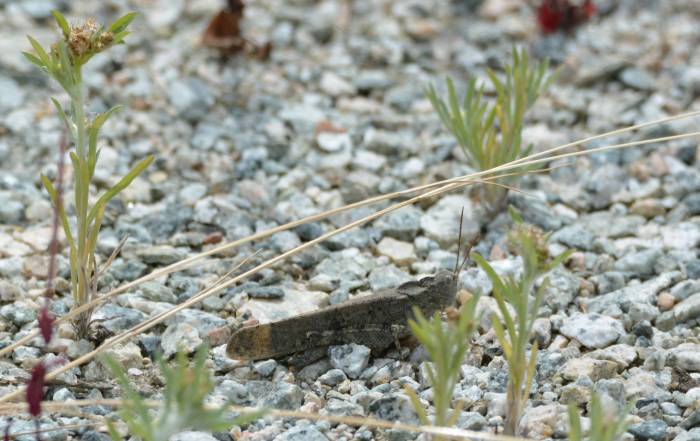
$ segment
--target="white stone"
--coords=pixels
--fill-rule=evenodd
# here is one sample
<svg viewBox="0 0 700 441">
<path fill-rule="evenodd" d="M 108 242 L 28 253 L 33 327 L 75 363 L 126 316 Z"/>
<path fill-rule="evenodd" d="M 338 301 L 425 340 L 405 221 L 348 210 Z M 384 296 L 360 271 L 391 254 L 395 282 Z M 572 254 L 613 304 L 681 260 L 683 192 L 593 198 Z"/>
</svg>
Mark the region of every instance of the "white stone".
<svg viewBox="0 0 700 441">
<path fill-rule="evenodd" d="M 414 262 L 417 257 L 415 253 L 414 245 L 411 243 L 400 241 L 390 237 L 386 237 L 381 240 L 377 246 L 377 251 L 382 255 L 389 257 L 396 265 L 408 265 Z"/>
<path fill-rule="evenodd" d="M 604 348 L 617 341 L 621 335 L 624 335 L 624 327 L 618 320 L 598 314 L 577 314 L 568 319 L 560 329 L 561 334 L 575 339 L 588 348 Z"/>
<path fill-rule="evenodd" d="M 354 95 L 356 91 L 355 87 L 352 84 L 336 74 L 332 72 L 327 71 L 322 74 L 320 82 L 321 91 L 329 95 L 335 97 L 343 95 Z"/>
</svg>

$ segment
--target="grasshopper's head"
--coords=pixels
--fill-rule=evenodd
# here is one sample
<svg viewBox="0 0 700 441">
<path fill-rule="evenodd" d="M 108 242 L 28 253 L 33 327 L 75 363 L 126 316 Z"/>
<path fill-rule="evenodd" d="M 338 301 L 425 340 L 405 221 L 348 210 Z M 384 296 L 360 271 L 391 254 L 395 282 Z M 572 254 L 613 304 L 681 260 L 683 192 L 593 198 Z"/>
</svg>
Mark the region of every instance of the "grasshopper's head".
<svg viewBox="0 0 700 441">
<path fill-rule="evenodd" d="M 436 297 L 440 305 L 440 309 L 444 309 L 455 304 L 454 303 L 456 298 L 458 281 L 457 273 L 450 271 L 441 271 L 433 277 L 432 285 L 433 283 L 433 288 L 437 294 Z"/>
<path fill-rule="evenodd" d="M 424 278 L 416 282 L 408 282 L 402 285 L 398 289 L 399 292 L 412 298 L 412 305 L 417 306 L 427 315 L 432 315 L 433 312 L 442 310 L 454 304 L 457 290 L 457 277 L 453 272 L 447 271 L 442 271 L 433 276 Z"/>
</svg>

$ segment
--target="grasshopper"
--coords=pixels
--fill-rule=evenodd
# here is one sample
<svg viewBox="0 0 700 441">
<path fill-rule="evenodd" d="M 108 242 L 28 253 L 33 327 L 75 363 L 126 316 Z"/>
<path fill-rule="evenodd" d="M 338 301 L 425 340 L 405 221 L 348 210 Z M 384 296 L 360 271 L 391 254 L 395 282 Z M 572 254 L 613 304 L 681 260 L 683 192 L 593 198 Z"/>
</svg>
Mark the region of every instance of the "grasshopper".
<svg viewBox="0 0 700 441">
<path fill-rule="evenodd" d="M 250 361 L 293 356 L 287 360 L 292 364 L 300 364 L 294 361 L 294 354 L 301 354 L 300 362 L 309 361 L 311 357 L 320 358 L 328 346 L 353 343 L 369 347 L 374 354 L 380 354 L 394 344 L 398 347 L 399 340 L 410 335 L 408 320 L 414 317 L 412 310 L 415 305 L 428 317 L 454 304 L 457 291 L 457 277 L 469 254 L 468 250 L 460 266 L 458 249 L 457 260 L 454 271 L 440 271 L 436 275 L 405 283 L 396 288 L 384 290 L 372 295 L 355 298 L 342 303 L 311 312 L 265 324 L 246 326 L 233 333 L 227 345 L 227 355 L 233 359 Z M 468 249 L 476 242 L 476 238 L 469 244 Z"/>
</svg>

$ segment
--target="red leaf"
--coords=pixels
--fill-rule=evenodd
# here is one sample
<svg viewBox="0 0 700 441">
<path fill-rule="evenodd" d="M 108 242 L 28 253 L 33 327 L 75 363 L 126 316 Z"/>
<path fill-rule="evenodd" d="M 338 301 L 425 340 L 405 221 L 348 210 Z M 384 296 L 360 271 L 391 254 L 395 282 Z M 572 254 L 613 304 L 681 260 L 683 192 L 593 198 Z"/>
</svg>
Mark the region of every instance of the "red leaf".
<svg viewBox="0 0 700 441">
<path fill-rule="evenodd" d="M 53 328 L 54 318 L 48 309 L 48 305 L 45 305 L 42 309 L 38 321 L 40 332 L 47 346 L 50 342 L 52 337 L 53 332 Z"/>
<path fill-rule="evenodd" d="M 36 418 L 41 414 L 41 404 L 44 393 L 44 384 L 46 371 L 46 367 L 42 361 L 34 367 L 26 389 L 26 400 L 29 407 L 29 414 Z"/>
<path fill-rule="evenodd" d="M 537 10 L 537 20 L 541 30 L 545 33 L 550 33 L 562 30 L 565 31 L 570 31 L 579 25 L 590 19 L 598 10 L 592 0 L 585 0 L 576 4 L 572 4 L 571 0 L 542 0 Z"/>
</svg>

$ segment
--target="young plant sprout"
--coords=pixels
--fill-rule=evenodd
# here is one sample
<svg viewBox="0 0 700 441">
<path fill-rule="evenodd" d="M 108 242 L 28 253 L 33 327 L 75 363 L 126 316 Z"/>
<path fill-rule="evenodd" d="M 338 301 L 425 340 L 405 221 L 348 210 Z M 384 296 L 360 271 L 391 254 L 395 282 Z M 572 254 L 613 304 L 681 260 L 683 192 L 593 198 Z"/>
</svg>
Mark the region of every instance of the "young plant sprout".
<svg viewBox="0 0 700 441">
<path fill-rule="evenodd" d="M 538 315 L 544 292 L 548 284 L 548 279 L 544 279 L 535 293 L 531 296 L 536 280 L 568 258 L 570 251 L 565 252 L 553 258 L 550 257 L 547 247 L 548 236 L 534 226 L 525 224 L 519 214 L 511 209 L 511 214 L 516 224 L 509 236 L 510 243 L 513 249 L 523 259 L 523 274 L 517 281 L 511 277 L 500 277 L 485 259 L 476 252 L 471 256 L 486 273 L 493 285 L 493 294 L 504 323 L 503 325 L 498 317 L 493 317 L 492 324 L 508 365 L 509 375 L 507 390 L 507 413 L 505 423 L 505 435 L 516 435 L 519 421 L 528 399 L 534 375 L 538 350 L 537 342 L 533 342 L 528 350 L 533 324 Z M 511 313 L 508 304 L 512 307 L 516 314 Z"/>
<path fill-rule="evenodd" d="M 531 107 L 553 79 L 553 75 L 547 75 L 548 61 L 534 63 L 531 67 L 526 51 L 513 49 L 512 62 L 504 67 L 504 77 L 501 81 L 494 71 L 488 70 L 489 80 L 496 92 L 495 101 L 488 101 L 484 95 L 484 85 L 478 86 L 475 77 L 468 81 L 466 93 L 460 105 L 455 86 L 450 78 L 446 79 L 447 93 L 447 100 L 441 99 L 433 85 L 428 86 L 426 93 L 444 126 L 452 133 L 465 155 L 470 166 L 480 171 L 485 171 L 522 158 L 530 154 L 533 145 L 523 146 L 522 139 L 522 131 L 525 112 Z M 506 201 L 507 189 L 496 185 L 487 185 L 482 188 L 482 201 L 490 213 L 495 214 L 503 209 Z"/>
<path fill-rule="evenodd" d="M 134 435 L 145 441 L 167 441 L 172 436 L 185 430 L 225 431 L 234 425 L 241 425 L 259 418 L 263 412 L 254 412 L 235 418 L 229 418 L 226 406 L 215 408 L 208 407 L 205 402 L 207 397 L 212 391 L 214 386 L 205 364 L 208 351 L 207 346 L 202 346 L 197 350 L 191 367 L 184 352 L 178 352 L 174 366 L 169 366 L 163 358 L 158 360 L 159 367 L 165 381 L 162 405 L 154 413 L 131 383 L 127 374 L 121 366 L 112 358 L 104 357 L 103 361 L 116 379 L 124 395 L 125 403 L 119 414 L 127 426 L 130 435 Z M 113 422 L 108 420 L 108 429 L 112 441 L 121 441 L 121 438 Z"/>
<path fill-rule="evenodd" d="M 135 17 L 135 13 L 126 14 L 106 28 L 89 19 L 81 25 L 71 26 L 59 12 L 53 11 L 53 15 L 62 33 L 61 38 L 45 50 L 34 38 L 27 36 L 35 54 L 24 52 L 26 58 L 58 83 L 71 99 L 67 112 L 56 98 L 51 99 L 70 136 L 74 146 L 69 153 L 73 169 L 75 227 L 71 226 L 67 213 L 52 182 L 45 175 L 40 177 L 59 213 L 63 229 L 70 248 L 71 288 L 75 307 L 83 305 L 96 296 L 99 272 L 95 256 L 99 232 L 107 203 L 133 181 L 154 159 L 150 155 L 141 161 L 94 202 L 90 205 L 90 187 L 100 152 L 96 145 L 100 129 L 107 119 L 123 107 L 116 106 L 90 119 L 87 114 L 85 91 L 82 75 L 82 67 L 95 55 L 106 50 L 116 44 L 120 44 L 128 34 L 127 27 Z M 88 336 L 91 316 L 89 311 L 78 316 L 74 322 L 77 334 L 83 338 Z"/>
</svg>

